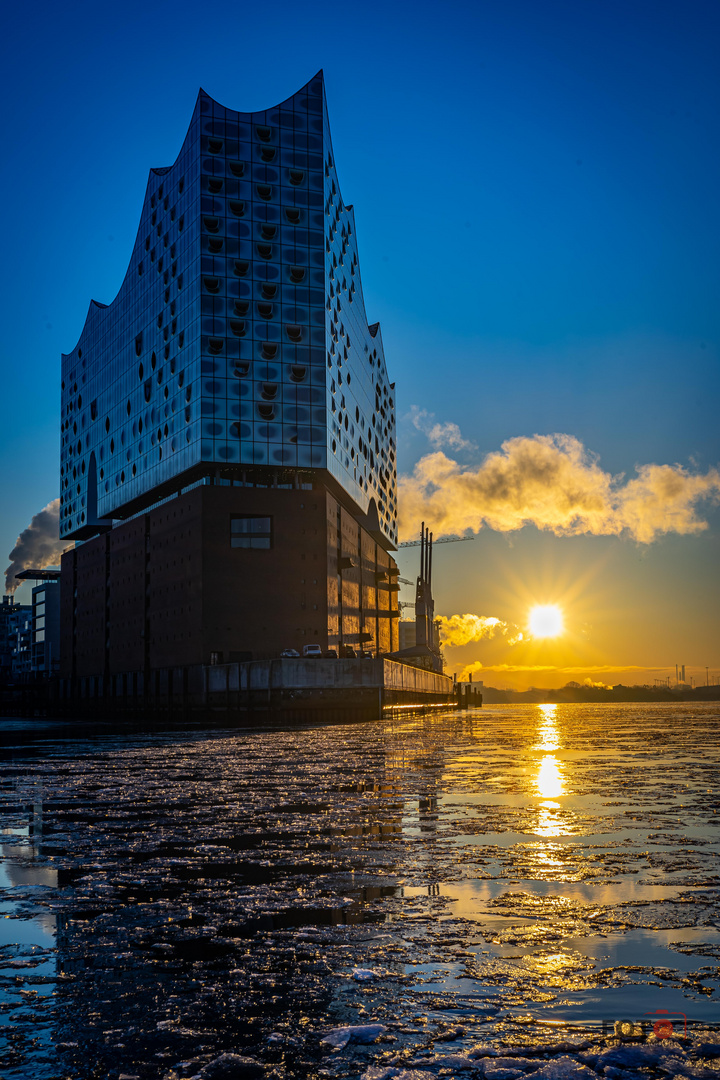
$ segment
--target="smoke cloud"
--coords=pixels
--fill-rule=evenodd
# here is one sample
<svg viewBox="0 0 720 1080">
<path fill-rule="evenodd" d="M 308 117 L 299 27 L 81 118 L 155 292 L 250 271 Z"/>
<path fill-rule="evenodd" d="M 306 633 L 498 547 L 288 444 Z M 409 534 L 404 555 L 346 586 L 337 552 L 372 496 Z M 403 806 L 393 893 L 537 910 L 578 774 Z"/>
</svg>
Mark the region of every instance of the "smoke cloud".
<svg viewBox="0 0 720 1080">
<path fill-rule="evenodd" d="M 449 647 L 458 647 L 487 638 L 491 638 L 498 634 L 505 638 L 508 644 L 513 645 L 525 639 L 519 628 L 496 617 L 479 616 L 472 614 L 460 614 L 449 617 L 439 616 L 441 643 Z"/>
<path fill-rule="evenodd" d="M 720 473 L 716 467 L 704 474 L 692 473 L 680 465 L 636 465 L 636 476 L 626 481 L 623 474 L 614 476 L 600 468 L 597 456 L 588 451 L 576 437 L 560 434 L 515 437 L 504 442 L 500 451 L 489 453 L 480 465 L 464 467 L 440 451 L 424 456 L 410 474 L 399 479 L 400 538 L 413 538 L 419 520 L 424 520 L 437 535 L 487 528 L 506 533 L 530 524 L 558 535 L 628 535 L 640 543 L 649 543 L 665 533 L 696 534 L 708 528 L 707 522 L 697 515 L 697 504 L 702 501 L 720 502 Z"/>
<path fill-rule="evenodd" d="M 40 569 L 58 564 L 62 553 L 68 546 L 67 541 L 61 542 L 59 536 L 59 520 L 60 502 L 59 498 L 52 501 L 34 516 L 29 525 L 18 537 L 15 545 L 9 555 L 10 563 L 5 572 L 5 593 L 12 595 L 21 584 L 15 578 L 16 574 L 29 567 Z"/>
<path fill-rule="evenodd" d="M 416 429 L 426 435 L 430 443 L 439 450 L 443 445 L 455 450 L 464 450 L 476 449 L 476 445 L 463 437 L 459 426 L 453 422 L 437 422 L 433 413 L 413 405 L 410 410 L 410 420 Z"/>
<path fill-rule="evenodd" d="M 601 681 L 594 681 L 588 677 L 583 680 L 582 685 L 588 688 L 609 690 L 613 688 L 610 685 Z"/>
</svg>

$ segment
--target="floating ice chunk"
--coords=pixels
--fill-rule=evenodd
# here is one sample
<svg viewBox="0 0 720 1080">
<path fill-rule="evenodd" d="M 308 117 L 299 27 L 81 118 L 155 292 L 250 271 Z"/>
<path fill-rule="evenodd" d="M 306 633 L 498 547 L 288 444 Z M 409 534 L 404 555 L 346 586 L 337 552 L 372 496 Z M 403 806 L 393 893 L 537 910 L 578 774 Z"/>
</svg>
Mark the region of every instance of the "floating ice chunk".
<svg viewBox="0 0 720 1080">
<path fill-rule="evenodd" d="M 466 1034 L 466 1028 L 460 1025 L 456 1025 L 440 1031 L 434 1036 L 434 1041 L 439 1042 L 448 1042 L 453 1041 L 462 1037 Z"/>
<path fill-rule="evenodd" d="M 429 1080 L 430 1075 L 425 1071 L 421 1071 L 413 1069 L 407 1070 L 395 1067 L 382 1067 L 370 1066 L 362 1075 L 360 1080 Z"/>
<path fill-rule="evenodd" d="M 476 1062 L 464 1055 L 458 1054 L 447 1054 L 445 1055 L 437 1055 L 427 1060 L 424 1064 L 428 1064 L 433 1068 L 449 1068 L 458 1071 L 462 1071 L 468 1069 L 474 1069 L 477 1067 Z M 505 1080 L 505 1077 L 497 1077 L 497 1080 Z M 412 1063 L 415 1064 L 420 1064 L 419 1060 Z"/>
<path fill-rule="evenodd" d="M 251 1058 L 231 1053 L 224 1053 L 206 1064 L 196 1075 L 192 1080 L 230 1080 L 259 1080 L 266 1074 L 263 1066 Z"/>
<path fill-rule="evenodd" d="M 597 1076 L 594 1070 L 570 1057 L 565 1056 L 545 1063 L 539 1070 L 531 1074 L 535 1080 L 577 1080 L 589 1080 Z"/>
<path fill-rule="evenodd" d="M 494 1047 L 488 1044 L 480 1044 L 467 1053 L 471 1059 L 477 1059 L 485 1057 L 498 1057 L 498 1050 Z"/>
<path fill-rule="evenodd" d="M 339 1051 L 350 1043 L 372 1043 L 387 1030 L 385 1025 L 379 1024 L 364 1025 L 341 1027 L 333 1029 L 327 1033 L 321 1041 L 325 1044 L 330 1045 Z"/>
<path fill-rule="evenodd" d="M 615 1046 L 599 1054 L 594 1063 L 596 1071 L 602 1071 L 603 1067 L 614 1066 L 625 1068 L 649 1067 L 659 1065 L 662 1061 L 662 1067 L 667 1071 L 669 1059 L 685 1056 L 681 1045 L 671 1041 L 665 1041 L 661 1043 Z"/>
<path fill-rule="evenodd" d="M 693 1049 L 696 1054 L 702 1057 L 711 1058 L 720 1057 L 720 1043 L 701 1043 L 697 1044 L 694 1044 Z"/>
<path fill-rule="evenodd" d="M 537 1058 L 531 1059 L 515 1055 L 511 1056 L 499 1056 L 481 1063 L 479 1067 L 483 1069 L 485 1077 L 491 1080 L 513 1080 L 522 1075 L 524 1070 L 536 1068 L 540 1063 Z M 477 1058 L 473 1063 L 478 1066 Z M 503 1054 L 508 1052 L 503 1050 Z"/>
<path fill-rule="evenodd" d="M 367 982 L 375 980 L 378 976 L 376 972 L 372 969 L 355 968 L 351 974 L 351 978 L 359 982 Z"/>
</svg>

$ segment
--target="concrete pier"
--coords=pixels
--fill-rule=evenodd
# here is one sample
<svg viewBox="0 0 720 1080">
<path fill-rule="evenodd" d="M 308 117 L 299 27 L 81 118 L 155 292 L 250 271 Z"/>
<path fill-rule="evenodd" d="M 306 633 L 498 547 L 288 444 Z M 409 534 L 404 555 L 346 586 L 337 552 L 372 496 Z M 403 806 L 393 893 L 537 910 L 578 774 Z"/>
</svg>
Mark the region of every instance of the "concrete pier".
<svg viewBox="0 0 720 1080">
<path fill-rule="evenodd" d="M 46 685 L 42 700 L 28 700 L 24 715 L 42 715 L 85 718 L 93 717 L 208 722 L 285 722 L 374 720 L 391 711 L 457 707 L 453 680 L 444 675 L 384 658 L 368 659 L 321 659 L 279 658 L 219 665 L 161 669 L 150 673 L 136 672 L 86 678 L 53 680 Z"/>
</svg>

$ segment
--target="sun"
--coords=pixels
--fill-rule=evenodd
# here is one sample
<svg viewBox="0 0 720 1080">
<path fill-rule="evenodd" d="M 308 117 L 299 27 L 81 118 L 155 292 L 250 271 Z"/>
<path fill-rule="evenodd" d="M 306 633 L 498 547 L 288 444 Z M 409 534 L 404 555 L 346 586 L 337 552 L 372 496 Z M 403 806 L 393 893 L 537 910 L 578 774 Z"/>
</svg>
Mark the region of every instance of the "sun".
<svg viewBox="0 0 720 1080">
<path fill-rule="evenodd" d="M 562 612 L 556 605 L 539 605 L 531 609 L 529 615 L 529 627 L 533 637 L 555 637 L 562 634 L 564 628 Z"/>
</svg>

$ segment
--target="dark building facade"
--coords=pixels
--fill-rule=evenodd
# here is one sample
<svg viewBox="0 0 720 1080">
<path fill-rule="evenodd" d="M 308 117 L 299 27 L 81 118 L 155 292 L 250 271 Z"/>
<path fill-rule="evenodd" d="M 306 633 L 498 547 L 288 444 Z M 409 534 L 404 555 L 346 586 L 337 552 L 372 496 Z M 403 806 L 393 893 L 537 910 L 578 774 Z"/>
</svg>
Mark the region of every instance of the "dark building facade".
<svg viewBox="0 0 720 1080">
<path fill-rule="evenodd" d="M 202 91 L 176 164 L 150 173 L 137 240 L 121 290 L 109 307 L 92 302 L 79 343 L 62 361 L 61 536 L 78 542 L 61 563 L 62 674 L 84 676 L 270 656 L 309 644 L 390 652 L 398 646 L 397 569 L 390 553 L 398 540 L 394 386 L 388 380 L 379 328 L 365 317 L 352 208 L 342 202 L 335 168 L 321 73 L 289 100 L 270 110 L 248 114 L 226 110 Z"/>
</svg>

